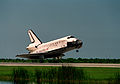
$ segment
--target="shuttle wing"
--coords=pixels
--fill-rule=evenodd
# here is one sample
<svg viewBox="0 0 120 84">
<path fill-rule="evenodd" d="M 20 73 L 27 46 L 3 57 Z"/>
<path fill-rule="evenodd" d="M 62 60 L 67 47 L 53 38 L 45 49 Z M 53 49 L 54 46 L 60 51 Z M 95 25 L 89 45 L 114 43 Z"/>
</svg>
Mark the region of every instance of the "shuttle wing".
<svg viewBox="0 0 120 84">
<path fill-rule="evenodd" d="M 36 54 L 26 54 L 16 55 L 16 57 L 28 58 L 32 59 L 30 58 L 39 58 L 37 57 L 41 58 L 40 57 L 42 58 L 43 53 L 38 53 Z"/>
<path fill-rule="evenodd" d="M 15 57 L 19 57 L 33 59 L 38 59 L 43 58 L 41 59 L 45 58 L 49 58 L 53 57 L 62 56 L 60 55 L 64 56 L 63 52 L 64 54 L 64 48 L 60 49 L 58 49 L 50 51 L 49 51 L 42 53 L 28 54 L 15 55 L 17 56 Z"/>
</svg>

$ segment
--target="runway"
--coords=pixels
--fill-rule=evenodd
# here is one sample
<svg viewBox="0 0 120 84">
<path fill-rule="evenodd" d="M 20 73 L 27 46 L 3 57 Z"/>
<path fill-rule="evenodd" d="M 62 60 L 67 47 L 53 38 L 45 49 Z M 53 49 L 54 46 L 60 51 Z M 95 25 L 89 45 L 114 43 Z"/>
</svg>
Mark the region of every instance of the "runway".
<svg viewBox="0 0 120 84">
<path fill-rule="evenodd" d="M 0 63 L 0 66 L 67 66 L 80 67 L 107 67 L 120 68 L 120 64 L 114 64 L 100 63 Z"/>
</svg>

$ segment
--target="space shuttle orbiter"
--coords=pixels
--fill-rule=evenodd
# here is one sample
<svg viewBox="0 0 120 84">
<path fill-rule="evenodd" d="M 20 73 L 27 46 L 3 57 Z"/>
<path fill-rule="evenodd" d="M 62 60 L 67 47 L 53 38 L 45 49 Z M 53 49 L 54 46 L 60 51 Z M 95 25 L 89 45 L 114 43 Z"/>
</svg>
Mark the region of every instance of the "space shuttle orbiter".
<svg viewBox="0 0 120 84">
<path fill-rule="evenodd" d="M 76 49 L 78 49 L 82 47 L 83 42 L 80 40 L 71 35 L 69 36 L 64 37 L 59 39 L 44 43 L 42 43 L 42 42 L 36 35 L 32 30 L 28 30 L 28 34 L 30 38 L 31 43 L 26 49 L 30 52 L 27 54 L 23 54 L 15 56 L 18 57 L 33 59 L 37 59 L 52 58 L 56 58 L 60 59 L 63 55 L 64 56 L 63 52 L 64 53 L 71 50 Z"/>
</svg>

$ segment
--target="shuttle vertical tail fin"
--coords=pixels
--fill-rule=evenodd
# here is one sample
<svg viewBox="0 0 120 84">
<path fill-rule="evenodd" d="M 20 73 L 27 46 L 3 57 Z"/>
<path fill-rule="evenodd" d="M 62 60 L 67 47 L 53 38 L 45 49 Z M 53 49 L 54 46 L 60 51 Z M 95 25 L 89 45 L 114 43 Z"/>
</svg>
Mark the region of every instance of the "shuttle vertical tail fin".
<svg viewBox="0 0 120 84">
<path fill-rule="evenodd" d="M 28 30 L 28 34 L 30 38 L 31 43 L 42 44 L 41 40 L 40 40 L 32 30 Z"/>
</svg>

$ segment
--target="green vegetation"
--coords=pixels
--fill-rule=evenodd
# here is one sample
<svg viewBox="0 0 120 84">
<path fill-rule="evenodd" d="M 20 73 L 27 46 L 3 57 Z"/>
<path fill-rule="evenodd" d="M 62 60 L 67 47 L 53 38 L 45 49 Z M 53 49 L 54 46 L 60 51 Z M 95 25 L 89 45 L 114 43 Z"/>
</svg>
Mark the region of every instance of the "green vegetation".
<svg viewBox="0 0 120 84">
<path fill-rule="evenodd" d="M 92 59 L 80 58 L 76 59 L 72 58 L 69 58 L 65 59 L 61 59 L 57 60 L 55 59 L 51 59 L 37 60 L 33 60 L 25 59 L 27 60 L 23 59 L 0 59 L 0 62 L 20 62 L 25 63 L 23 62 L 32 63 L 120 63 L 120 59 L 102 59 L 96 58 L 94 59 L 90 58 Z"/>
<path fill-rule="evenodd" d="M 71 81 L 74 82 L 75 81 L 75 82 L 79 82 L 80 80 L 83 80 L 86 79 L 87 76 L 86 77 L 84 72 L 83 69 L 81 69 L 79 68 L 79 69 L 74 67 L 66 67 L 66 66 L 62 66 L 62 67 L 11 67 L 11 68 L 10 67 L 0 67 L 3 68 L 3 69 L 0 70 L 3 70 L 1 73 L 3 74 L 0 76 L 0 79 L 2 79 L 2 80 L 13 80 L 13 81 L 15 84 L 23 84 L 24 83 L 25 84 L 26 83 L 27 84 L 29 81 L 35 81 L 38 82 L 38 84 L 40 84 L 41 81 L 53 81 L 53 82 L 56 82 L 59 81 L 60 83 L 61 81 L 63 82 L 63 81 Z M 9 70 L 11 71 L 9 73 L 5 74 L 5 72 L 7 71 L 6 69 L 8 68 L 10 68 Z M 4 71 L 4 68 L 6 71 Z M 9 78 L 9 79 L 6 78 Z M 7 76 L 7 75 L 9 75 Z M 5 77 L 7 77 L 5 78 Z M 4 74 L 4 75 L 3 75 Z"/>
<path fill-rule="evenodd" d="M 16 67 L 14 66 L 0 66 L 0 81 L 5 81 L 9 80 L 14 82 L 14 84 L 29 84 L 29 83 L 34 81 L 35 83 L 36 84 L 46 83 L 49 84 L 90 84 L 88 83 L 97 84 L 119 84 L 120 82 L 120 68 L 98 68 L 86 67 L 82 68 L 65 66 L 59 67 L 49 67 L 27 66 Z"/>
<path fill-rule="evenodd" d="M 117 73 L 120 73 L 120 68 L 93 68 L 91 67 L 87 68 L 67 67 L 61 67 L 63 68 L 57 67 L 40 67 L 36 66 L 38 67 L 32 66 L 27 67 L 21 66 L 23 67 L 4 66 L 0 66 L 0 80 L 9 80 L 13 77 L 11 77 L 14 71 L 14 74 L 20 72 L 24 72 L 20 70 L 22 69 L 20 68 L 27 70 L 23 73 L 28 73 L 30 75 L 31 79 L 35 79 L 33 78 L 37 76 L 39 78 L 43 77 L 43 78 L 47 76 L 48 76 L 53 79 L 55 76 L 55 79 L 57 75 L 55 74 L 61 75 L 58 77 L 61 78 L 65 79 L 67 77 L 68 79 L 65 80 L 67 80 L 72 76 L 69 77 L 68 74 L 65 73 L 68 73 L 73 75 L 72 77 L 73 77 L 72 79 L 78 79 L 73 76 L 77 74 L 82 74 L 84 75 L 80 75 L 79 78 L 80 79 L 84 78 L 83 79 L 99 80 L 105 80 L 110 79 L 114 80 L 112 79 L 118 79 L 119 81 L 119 77 L 120 75 Z M 19 70 L 17 69 L 21 69 L 17 72 L 14 70 Z M 53 74 L 49 76 L 49 73 Z M 66 77 L 64 77 L 60 77 L 61 76 L 62 76 L 62 75 Z M 41 75 L 42 73 L 42 77 Z M 44 76 L 43 75 L 44 73 Z"/>
<path fill-rule="evenodd" d="M 30 78 L 30 76 L 27 70 L 25 69 L 19 68 L 16 70 L 17 69 L 13 69 L 13 72 L 11 77 L 14 82 L 14 84 L 26 84 L 30 81 L 28 81 Z"/>
</svg>

